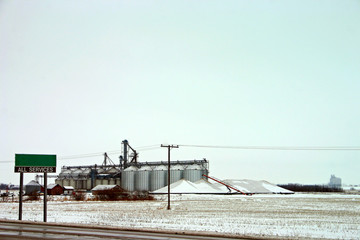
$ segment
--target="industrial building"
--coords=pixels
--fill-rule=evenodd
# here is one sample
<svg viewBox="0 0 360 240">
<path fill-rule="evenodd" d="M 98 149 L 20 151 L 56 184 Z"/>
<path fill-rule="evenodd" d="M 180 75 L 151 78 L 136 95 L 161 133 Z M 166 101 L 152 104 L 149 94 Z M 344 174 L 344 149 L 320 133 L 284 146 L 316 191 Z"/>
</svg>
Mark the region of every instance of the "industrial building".
<svg viewBox="0 0 360 240">
<path fill-rule="evenodd" d="M 168 185 L 168 161 L 150 162 L 138 162 L 138 153 L 129 144 L 126 139 L 122 143 L 122 151 L 123 155 L 120 158 L 119 164 L 114 164 L 108 157 L 106 153 L 104 155 L 104 162 L 100 165 L 74 166 L 63 166 L 60 173 L 55 181 L 55 183 L 61 186 L 71 186 L 77 189 L 90 190 L 99 185 L 119 185 L 124 189 L 130 191 L 154 191 Z M 170 161 L 170 184 L 183 179 L 193 182 L 195 182 L 201 179 L 207 179 L 202 175 L 208 175 L 209 171 L 209 163 L 206 159 L 198 160 Z"/>
<path fill-rule="evenodd" d="M 329 187 L 336 188 L 341 188 L 342 186 L 342 182 L 341 178 L 336 177 L 335 175 L 331 175 L 330 181 L 328 185 Z"/>
</svg>

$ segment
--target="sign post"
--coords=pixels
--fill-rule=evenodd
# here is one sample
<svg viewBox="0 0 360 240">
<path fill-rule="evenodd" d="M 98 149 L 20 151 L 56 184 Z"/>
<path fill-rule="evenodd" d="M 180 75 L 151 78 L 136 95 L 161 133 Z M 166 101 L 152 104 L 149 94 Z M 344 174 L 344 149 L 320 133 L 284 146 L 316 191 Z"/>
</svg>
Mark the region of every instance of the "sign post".
<svg viewBox="0 0 360 240">
<path fill-rule="evenodd" d="M 47 174 L 48 173 L 44 172 L 44 212 L 43 216 L 44 222 L 47 222 Z"/>
<path fill-rule="evenodd" d="M 21 171 L 20 176 L 20 184 L 19 199 L 19 220 L 22 220 L 22 206 L 23 190 L 22 192 L 23 186 L 23 174 Z"/>
<path fill-rule="evenodd" d="M 29 154 L 15 154 L 15 172 L 20 172 L 20 182 L 19 205 L 19 220 L 22 220 L 22 203 L 23 193 L 22 195 L 23 187 L 23 173 L 44 173 L 44 222 L 48 221 L 47 220 L 47 172 L 56 173 L 56 155 Z"/>
</svg>

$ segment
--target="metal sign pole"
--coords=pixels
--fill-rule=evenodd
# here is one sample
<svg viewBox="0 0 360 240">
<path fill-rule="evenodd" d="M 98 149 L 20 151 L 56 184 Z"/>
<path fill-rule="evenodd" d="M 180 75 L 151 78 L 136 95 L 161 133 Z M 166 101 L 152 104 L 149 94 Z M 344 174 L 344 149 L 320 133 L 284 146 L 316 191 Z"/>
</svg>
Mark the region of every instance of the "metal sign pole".
<svg viewBox="0 0 360 240">
<path fill-rule="evenodd" d="M 44 172 L 44 222 L 47 222 L 47 174 L 48 173 Z"/>
<path fill-rule="evenodd" d="M 20 172 L 20 182 L 19 197 L 19 220 L 22 220 L 22 207 L 23 191 L 23 172 Z"/>
</svg>

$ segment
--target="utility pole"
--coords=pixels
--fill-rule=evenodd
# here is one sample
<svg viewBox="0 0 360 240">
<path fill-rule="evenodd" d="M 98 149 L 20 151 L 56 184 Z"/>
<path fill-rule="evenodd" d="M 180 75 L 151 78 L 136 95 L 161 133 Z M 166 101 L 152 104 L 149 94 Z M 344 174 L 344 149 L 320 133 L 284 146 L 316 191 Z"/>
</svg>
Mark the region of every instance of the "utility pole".
<svg viewBox="0 0 360 240">
<path fill-rule="evenodd" d="M 179 148 L 179 146 L 177 145 L 165 145 L 161 144 L 161 147 L 165 147 L 168 148 L 168 205 L 167 210 L 170 210 L 170 150 L 173 148 Z"/>
</svg>

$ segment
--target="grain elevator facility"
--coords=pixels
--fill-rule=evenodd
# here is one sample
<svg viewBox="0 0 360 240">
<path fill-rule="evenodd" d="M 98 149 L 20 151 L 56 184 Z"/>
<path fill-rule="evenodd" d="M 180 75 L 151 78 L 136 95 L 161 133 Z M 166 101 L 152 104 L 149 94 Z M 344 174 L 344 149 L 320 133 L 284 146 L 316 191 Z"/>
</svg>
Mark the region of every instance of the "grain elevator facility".
<svg viewBox="0 0 360 240">
<path fill-rule="evenodd" d="M 168 185 L 168 161 L 148 162 L 138 162 L 138 152 L 130 146 L 127 140 L 122 141 L 122 154 L 120 157 L 119 164 L 114 164 L 108 157 L 106 153 L 104 155 L 104 162 L 100 165 L 74 166 L 63 166 L 59 175 L 55 182 L 61 186 L 71 186 L 77 189 L 90 190 L 98 185 L 119 185 L 124 189 L 130 191 L 154 191 Z M 206 177 L 202 175 L 208 175 L 209 169 L 209 162 L 205 159 L 200 160 L 184 160 L 170 161 L 170 184 L 183 179 L 194 182 Z"/>
</svg>

